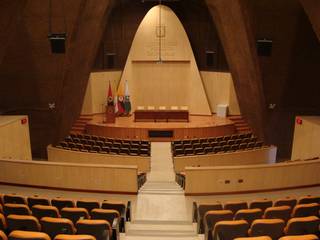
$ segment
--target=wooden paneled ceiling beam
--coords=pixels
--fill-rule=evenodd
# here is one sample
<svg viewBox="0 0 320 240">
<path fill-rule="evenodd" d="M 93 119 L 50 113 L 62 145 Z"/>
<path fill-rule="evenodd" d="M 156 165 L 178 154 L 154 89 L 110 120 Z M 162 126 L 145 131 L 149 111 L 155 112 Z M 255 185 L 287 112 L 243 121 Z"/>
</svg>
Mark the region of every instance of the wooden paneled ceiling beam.
<svg viewBox="0 0 320 240">
<path fill-rule="evenodd" d="M 251 24 L 251 16 L 245 0 L 206 0 L 209 11 L 217 28 L 223 46 L 233 79 L 242 115 L 247 119 L 254 132 L 262 139 L 264 139 L 265 133 L 266 111 L 266 107 L 262 83 L 262 78 L 256 50 L 256 45 L 253 30 Z"/>
<path fill-rule="evenodd" d="M 320 1 L 318 0 L 300 0 L 301 3 L 308 17 L 317 36 L 319 41 L 320 41 Z"/>
</svg>

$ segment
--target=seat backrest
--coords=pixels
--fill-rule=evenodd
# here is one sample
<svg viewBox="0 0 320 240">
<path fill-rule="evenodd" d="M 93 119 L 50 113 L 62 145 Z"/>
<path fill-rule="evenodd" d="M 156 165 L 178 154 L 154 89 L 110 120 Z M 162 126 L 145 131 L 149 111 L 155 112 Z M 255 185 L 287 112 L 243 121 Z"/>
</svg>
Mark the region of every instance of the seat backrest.
<svg viewBox="0 0 320 240">
<path fill-rule="evenodd" d="M 319 204 L 315 203 L 309 203 L 307 204 L 299 204 L 295 206 L 292 212 L 292 217 L 301 217 L 314 216 L 318 216 L 319 212 Z"/>
<path fill-rule="evenodd" d="M 98 201 L 90 200 L 78 200 L 76 204 L 77 207 L 80 208 L 85 208 L 88 212 L 89 213 L 90 213 L 92 209 L 99 208 L 100 208 L 100 203 Z"/>
<path fill-rule="evenodd" d="M 8 239 L 5 233 L 1 230 L 0 231 L 0 240 L 7 240 Z"/>
<path fill-rule="evenodd" d="M 7 229 L 7 225 L 6 220 L 4 215 L 0 213 L 0 230 L 5 231 Z"/>
<path fill-rule="evenodd" d="M 37 205 L 50 205 L 50 203 L 49 199 L 35 196 L 33 197 L 28 197 L 27 199 L 29 208 L 32 208 L 32 206 Z"/>
<path fill-rule="evenodd" d="M 289 220 L 285 229 L 285 233 L 288 235 L 298 235 L 311 234 L 315 234 L 319 232 L 319 228 L 320 220 L 318 217 L 314 216 L 309 216 L 307 217 L 302 217 L 292 218 Z"/>
<path fill-rule="evenodd" d="M 312 234 L 307 234 L 309 235 L 301 235 L 285 236 L 280 238 L 279 240 L 317 240 L 319 239 L 316 235 Z"/>
<path fill-rule="evenodd" d="M 211 210 L 223 210 L 222 204 L 220 203 L 201 203 L 198 205 L 197 212 L 197 219 L 198 233 L 200 234 L 204 233 L 204 224 L 203 222 L 205 213 Z"/>
<path fill-rule="evenodd" d="M 61 234 L 73 234 L 77 231 L 76 230 L 71 220 L 70 220 L 66 218 L 57 218 L 47 217 L 43 217 L 40 221 L 42 229 L 42 231 L 46 233 L 53 239 L 56 235 Z"/>
<path fill-rule="evenodd" d="M 297 199 L 293 198 L 285 198 L 283 199 L 279 199 L 274 202 L 274 206 L 276 207 L 277 206 L 290 206 L 292 210 L 294 208 L 297 203 Z"/>
<path fill-rule="evenodd" d="M 31 215 L 31 212 L 28 206 L 24 204 L 17 204 L 11 203 L 8 203 L 4 204 L 4 215 L 7 216 L 11 214 L 20 215 Z"/>
<path fill-rule="evenodd" d="M 232 221 L 219 221 L 215 226 L 212 234 L 213 240 L 223 239 L 224 240 L 232 240 L 237 237 L 243 237 L 247 236 L 247 233 L 249 228 L 249 224 L 244 220 L 234 220 Z"/>
<path fill-rule="evenodd" d="M 111 209 L 93 209 L 90 214 L 92 219 L 98 219 L 105 220 L 109 222 L 112 227 L 113 225 L 114 219 L 118 219 L 118 223 L 120 220 L 120 214 L 117 210 Z"/>
<path fill-rule="evenodd" d="M 277 207 L 270 207 L 266 209 L 264 214 L 263 218 L 268 219 L 281 219 L 285 221 L 286 223 L 290 218 L 292 209 L 288 206 L 279 206 Z"/>
<path fill-rule="evenodd" d="M 246 237 L 236 238 L 233 240 L 273 240 L 268 236 L 260 236 L 256 237 Z"/>
<path fill-rule="evenodd" d="M 120 216 L 124 216 L 125 215 L 126 207 L 126 203 L 122 202 L 112 201 L 109 200 L 102 202 L 101 208 L 104 209 L 110 209 L 117 210 L 120 214 Z"/>
<path fill-rule="evenodd" d="M 64 234 L 60 234 L 58 235 L 53 239 L 56 240 L 96 240 L 94 236 L 88 235 L 83 235 L 85 234 L 79 235 L 74 235 Z"/>
<path fill-rule="evenodd" d="M 109 239 L 112 233 L 112 230 L 110 224 L 105 220 L 95 220 L 89 219 L 91 220 L 79 220 L 76 225 L 77 230 L 77 234 L 86 234 L 94 236 L 96 239 L 97 240 L 104 240 Z"/>
<path fill-rule="evenodd" d="M 88 211 L 84 208 L 70 208 L 66 207 L 61 210 L 61 217 L 69 219 L 74 223 L 72 224 L 76 224 L 77 221 L 81 219 L 89 219 L 90 217 Z"/>
<path fill-rule="evenodd" d="M 279 219 L 256 219 L 258 220 L 254 220 L 249 231 L 249 235 L 252 236 L 268 236 L 272 238 L 274 240 L 276 240 L 282 236 L 283 236 L 283 231 L 285 226 L 285 222 L 283 220 Z"/>
<path fill-rule="evenodd" d="M 24 204 L 27 205 L 27 201 L 25 197 L 19 195 L 11 194 L 4 194 L 3 197 L 3 202 L 4 204 L 7 203 Z"/>
<path fill-rule="evenodd" d="M 272 207 L 273 203 L 271 200 L 267 200 L 263 199 L 265 200 L 255 200 L 250 203 L 250 207 L 248 208 L 260 208 L 264 213 L 265 209 L 266 209 L 270 207 Z"/>
<path fill-rule="evenodd" d="M 233 214 L 231 210 L 213 210 L 211 211 L 207 211 L 204 216 L 204 224 L 206 224 L 207 228 L 212 230 L 217 222 L 222 221 L 234 220 L 233 219 Z"/>
<path fill-rule="evenodd" d="M 52 199 L 51 202 L 52 206 L 58 207 L 56 208 L 60 211 L 63 209 L 61 208 L 68 207 L 75 207 L 75 204 L 73 200 L 69 199 L 55 198 L 56 199 Z"/>
<path fill-rule="evenodd" d="M 238 211 L 237 212 L 234 217 L 235 220 L 243 220 L 247 221 L 250 226 L 252 222 L 257 219 L 261 219 L 263 215 L 263 213 L 261 209 L 257 208 L 255 209 L 242 209 Z"/>
<path fill-rule="evenodd" d="M 247 202 L 243 201 L 237 201 L 233 202 L 226 202 L 224 205 L 224 209 L 227 210 L 231 210 L 233 213 L 234 215 L 238 210 L 243 209 L 248 209 L 248 206 Z"/>
<path fill-rule="evenodd" d="M 39 205 L 34 205 L 32 208 L 32 212 L 35 217 L 39 220 L 43 217 L 60 217 L 60 216 L 59 212 L 57 208 L 53 206 Z"/>
<path fill-rule="evenodd" d="M 9 240 L 50 240 L 50 238 L 46 233 L 40 232 L 27 231 L 15 230 L 16 231 L 12 231 L 9 235 Z"/>
<path fill-rule="evenodd" d="M 8 229 L 10 232 L 15 230 L 34 231 L 40 231 L 41 229 L 40 223 L 36 217 L 27 215 L 8 215 L 7 218 Z"/>
<path fill-rule="evenodd" d="M 298 204 L 305 204 L 312 203 L 316 203 L 320 204 L 320 196 L 303 196 L 305 197 L 301 197 L 298 201 Z"/>
</svg>

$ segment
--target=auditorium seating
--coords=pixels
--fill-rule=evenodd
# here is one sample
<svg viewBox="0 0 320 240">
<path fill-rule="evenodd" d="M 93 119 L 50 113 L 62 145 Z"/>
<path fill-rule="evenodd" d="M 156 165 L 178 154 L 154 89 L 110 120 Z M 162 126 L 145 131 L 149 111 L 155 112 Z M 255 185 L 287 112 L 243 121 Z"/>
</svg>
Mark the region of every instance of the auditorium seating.
<svg viewBox="0 0 320 240">
<path fill-rule="evenodd" d="M 8 231 L 10 232 L 15 230 L 34 231 L 39 231 L 41 230 L 41 226 L 37 218 L 33 216 L 25 215 L 12 215 L 14 214 L 7 216 Z"/>
<path fill-rule="evenodd" d="M 77 235 L 79 234 L 73 235 L 64 234 L 60 234 L 58 235 L 53 239 L 56 240 L 96 240 L 94 236 L 88 235 Z"/>
<path fill-rule="evenodd" d="M 0 240 L 7 240 L 7 236 L 6 235 L 1 229 L 0 231 Z"/>
<path fill-rule="evenodd" d="M 42 232 L 38 232 L 26 231 L 17 230 L 12 232 L 9 235 L 9 240 L 50 240 L 50 238 L 47 234 Z"/>
<path fill-rule="evenodd" d="M 245 236 L 247 233 L 249 228 L 249 224 L 244 220 L 234 220 L 230 221 L 221 221 L 216 224 L 215 223 L 214 229 L 212 233 L 212 238 L 213 240 L 228 239 L 233 239 L 237 237 Z"/>
<path fill-rule="evenodd" d="M 101 202 L 93 200 L 78 200 L 59 198 L 61 197 L 50 199 L 37 196 L 25 198 L 25 197 L 14 194 L 5 194 L 1 196 L 1 201 L 11 199 L 28 199 L 26 202 L 32 206 L 30 211 L 28 205 L 19 203 L 4 203 L 4 209 L 6 214 L 0 214 L 0 231 L 9 234 L 15 230 L 40 232 L 41 231 L 49 235 L 52 240 L 59 234 L 90 234 L 94 236 L 98 239 L 104 239 L 107 237 L 113 240 L 118 240 L 121 232 L 125 232 L 125 222 L 131 220 L 130 207 L 130 200 L 126 203 L 120 201 L 108 200 Z M 38 203 L 39 198 L 45 204 L 50 204 L 48 205 L 33 204 Z M 10 207 L 8 211 L 8 206 L 13 206 L 13 211 Z M 10 195 L 10 199 L 4 196 Z M 89 236 L 83 236 L 85 240 Z M 72 239 L 78 239 L 78 237 L 72 237 Z M 18 196 L 18 198 L 14 198 L 11 196 Z M 65 238 L 68 236 L 61 236 Z"/>
<path fill-rule="evenodd" d="M 198 139 L 186 140 L 181 140 L 173 141 L 171 144 L 173 156 L 176 157 L 188 155 L 196 155 L 213 154 L 223 152 L 231 152 L 264 147 L 263 142 L 257 140 L 257 137 L 252 135 L 252 133 L 241 133 L 243 134 L 238 134 L 209 138 Z"/>
<path fill-rule="evenodd" d="M 124 139 L 120 139 L 106 138 L 101 136 L 97 136 L 84 134 L 71 134 L 68 136 L 55 147 L 69 150 L 87 152 L 95 153 L 110 154 L 124 155 L 141 156 L 150 156 L 150 142 L 148 141 L 128 140 Z"/>
<path fill-rule="evenodd" d="M 58 218 L 46 217 L 42 217 L 40 221 L 42 231 L 46 233 L 53 239 L 56 235 L 61 234 L 75 234 L 76 232 L 76 230 L 71 220 L 70 220 L 66 218 Z"/>
<path fill-rule="evenodd" d="M 242 220 L 246 221 L 249 227 L 248 236 L 243 234 L 243 237 L 252 236 L 250 237 L 268 236 L 273 239 L 277 239 L 285 235 L 290 235 L 319 234 L 320 221 L 319 217 L 320 213 L 319 209 L 320 205 L 316 203 L 318 198 L 316 197 L 307 196 L 311 203 L 293 205 L 299 202 L 294 198 L 286 198 L 273 201 L 265 199 L 261 200 L 253 200 L 249 202 L 239 201 L 227 202 L 224 204 L 217 202 L 208 203 L 208 202 L 201 203 L 193 202 L 193 221 L 197 221 L 198 233 L 205 233 L 206 240 L 217 237 L 214 232 L 215 224 L 221 221 L 229 221 Z M 265 208 L 267 205 L 262 203 L 267 203 L 272 207 Z M 257 206 L 259 202 L 261 208 L 252 208 Z M 303 217 L 295 217 L 297 213 Z M 232 222 L 227 226 L 232 228 Z M 225 240 L 230 238 L 221 238 Z M 297 212 L 298 210 L 302 212 Z"/>
</svg>

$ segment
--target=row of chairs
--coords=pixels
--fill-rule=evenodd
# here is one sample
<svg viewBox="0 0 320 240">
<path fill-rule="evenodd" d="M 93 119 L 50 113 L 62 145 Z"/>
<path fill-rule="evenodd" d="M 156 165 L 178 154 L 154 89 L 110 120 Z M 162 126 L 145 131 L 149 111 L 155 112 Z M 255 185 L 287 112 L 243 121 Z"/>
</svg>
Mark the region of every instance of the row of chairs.
<svg viewBox="0 0 320 240">
<path fill-rule="evenodd" d="M 35 232 L 17 231 L 13 231 L 9 236 L 9 240 L 35 240 L 33 239 L 42 240 L 51 240 L 49 236 L 47 234 L 40 232 Z M 59 234 L 53 239 L 56 240 L 95 240 L 95 237 L 94 237 L 90 235 L 77 235 Z M 318 240 L 318 236 L 311 234 L 307 234 L 309 235 L 303 235 L 285 236 L 278 239 L 280 240 Z M 252 237 L 248 237 L 232 238 L 232 234 L 232 233 L 225 237 L 220 237 L 220 239 L 224 239 L 245 240 L 272 240 L 270 237 L 266 236 Z M 0 240 L 8 240 L 7 237 L 4 233 L 0 231 Z M 216 231 L 218 231 L 220 227 L 217 226 Z M 229 237 L 228 239 L 229 235 L 231 235 L 230 239 Z M 222 236 L 221 233 L 220 236 Z M 220 223 L 219 226 L 221 225 Z"/>
<path fill-rule="evenodd" d="M 259 142 L 253 142 L 237 144 L 229 145 L 217 146 L 213 146 L 193 148 L 194 147 L 186 148 L 176 148 L 172 150 L 173 154 L 174 157 L 178 157 L 192 155 L 198 155 L 213 154 L 227 152 L 231 152 L 245 150 L 250 150 L 252 149 L 265 147 L 262 141 L 257 141 Z"/>
<path fill-rule="evenodd" d="M 212 203 L 201 203 L 193 202 L 193 221 L 197 222 L 198 228 L 198 233 L 203 233 L 203 218 L 206 212 L 213 210 L 229 210 L 233 213 L 235 221 L 236 220 L 244 219 L 250 223 L 255 219 L 263 218 L 280 218 L 286 221 L 292 217 L 304 217 L 313 215 L 318 216 L 320 207 L 319 205 L 320 201 L 320 197 L 306 196 L 299 199 L 292 198 L 288 198 L 280 199 L 275 201 L 263 199 L 264 200 L 254 200 L 248 204 L 246 201 L 226 202 L 224 205 L 218 202 Z"/>
<path fill-rule="evenodd" d="M 204 143 L 208 142 L 209 143 L 214 142 L 218 142 L 231 140 L 235 140 L 248 138 L 252 138 L 254 137 L 251 132 L 246 133 L 237 134 L 221 136 L 206 138 L 191 139 L 185 140 L 176 140 L 172 142 L 174 145 L 179 144 L 183 144 L 181 145 L 188 144 L 200 143 Z"/>
<path fill-rule="evenodd" d="M 4 210 L 6 217 L 0 213 L 0 229 L 8 233 L 15 230 L 42 231 L 48 234 L 52 238 L 59 234 L 73 234 L 82 232 L 88 234 L 94 231 L 96 236 L 101 236 L 106 234 L 102 232 L 108 231 L 107 236 L 110 236 L 110 239 L 115 240 L 119 239 L 119 237 L 121 218 L 120 214 L 117 210 L 105 209 L 95 209 L 91 210 L 90 215 L 86 209 L 82 208 L 63 208 L 59 213 L 56 207 L 40 205 L 33 205 L 32 210 L 33 216 L 31 213 L 23 204 L 4 204 Z M 94 230 L 98 227 L 99 231 Z"/>
<path fill-rule="evenodd" d="M 244 220 L 233 220 L 232 213 L 230 210 L 219 210 L 215 211 L 210 211 L 206 213 L 205 218 L 205 240 L 217 240 L 219 239 L 230 240 L 242 237 L 252 237 L 267 236 L 271 238 L 272 240 L 276 240 L 286 235 L 290 236 L 295 235 L 304 235 L 311 234 L 317 236 L 319 232 L 320 219 L 315 216 L 291 218 L 286 224 L 282 219 L 258 219 L 254 220 L 251 224 Z"/>
<path fill-rule="evenodd" d="M 45 239 L 56 239 L 61 234 L 66 234 L 70 236 L 64 239 L 74 239 L 72 236 L 76 234 L 81 235 L 86 235 L 91 236 L 90 239 L 103 240 L 115 240 L 119 239 L 119 233 L 110 224 L 107 220 L 95 219 L 82 219 L 78 221 L 75 225 L 70 220 L 65 218 L 61 218 L 43 217 L 40 221 L 36 223 L 37 219 L 31 216 L 20 216 L 20 222 L 18 221 L 12 223 L 13 227 L 18 226 L 23 226 L 26 228 L 22 230 L 14 230 L 10 232 L 7 232 L 9 239 L 23 239 L 28 238 L 28 233 L 34 233 L 30 239 L 35 239 L 37 240 L 36 236 L 39 236 L 39 232 L 49 237 Z M 18 215 L 10 215 L 9 223 L 13 219 L 17 219 Z M 17 231 L 21 231 L 16 238 L 10 238 Z M 41 232 L 37 230 L 41 228 Z M 1 232 L 5 233 L 4 231 L 0 230 Z M 24 221 L 24 224 L 21 222 Z M 25 217 L 29 217 L 28 219 Z"/>
<path fill-rule="evenodd" d="M 103 147 L 96 145 L 84 145 L 80 143 L 66 142 L 61 142 L 55 147 L 60 148 L 67 150 L 70 150 L 77 151 L 95 153 L 108 154 L 125 155 L 138 156 L 142 156 L 146 157 L 150 156 L 150 148 L 129 148 L 119 147 L 121 148 L 115 147 L 111 147 L 103 146 Z"/>
<path fill-rule="evenodd" d="M 131 221 L 131 203 L 129 200 L 127 203 L 118 201 L 114 201 L 106 200 L 102 202 L 91 200 L 77 200 L 76 202 L 70 199 L 55 198 L 50 200 L 47 198 L 35 196 L 26 198 L 23 196 L 12 194 L 6 194 L 0 197 L 1 200 L 0 205 L 0 213 L 2 212 L 6 216 L 11 214 L 26 215 L 30 215 L 32 214 L 40 220 L 43 217 L 60 217 L 60 216 L 70 218 L 77 220 L 86 216 L 94 209 L 115 210 L 120 213 L 120 230 L 121 232 L 125 231 L 124 227 L 125 225 L 125 221 Z M 82 213 L 86 210 L 88 214 Z M 65 208 L 64 212 L 61 211 Z M 80 208 L 83 211 L 79 211 Z"/>
<path fill-rule="evenodd" d="M 150 145 L 150 141 L 136 140 L 122 139 L 110 138 L 102 136 L 98 136 L 86 134 L 75 134 L 71 133 L 70 135 L 65 138 L 65 141 L 68 141 L 68 139 L 75 142 L 76 140 L 74 139 L 82 139 L 98 141 L 116 143 L 125 144 L 127 143 L 131 145 L 137 144 L 140 145 Z"/>
</svg>

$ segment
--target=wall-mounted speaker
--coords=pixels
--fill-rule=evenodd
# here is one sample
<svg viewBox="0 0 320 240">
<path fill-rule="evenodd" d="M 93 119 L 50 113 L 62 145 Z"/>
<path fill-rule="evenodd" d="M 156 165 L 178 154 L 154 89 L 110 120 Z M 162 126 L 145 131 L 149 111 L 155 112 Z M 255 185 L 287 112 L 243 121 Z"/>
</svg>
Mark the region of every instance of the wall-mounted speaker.
<svg viewBox="0 0 320 240">
<path fill-rule="evenodd" d="M 115 62 L 115 53 L 106 53 L 106 67 L 110 69 L 113 68 L 114 68 Z"/>
<path fill-rule="evenodd" d="M 266 39 L 261 39 L 257 40 L 257 52 L 258 56 L 271 56 L 272 54 L 272 47 L 273 43 L 272 40 Z"/>
<path fill-rule="evenodd" d="M 213 51 L 206 51 L 206 63 L 207 67 L 213 67 L 215 64 L 215 60 L 214 56 L 215 52 Z"/>
<path fill-rule="evenodd" d="M 66 50 L 65 47 L 66 33 L 52 33 L 48 36 L 51 46 L 51 52 L 55 54 L 64 54 Z"/>
</svg>

